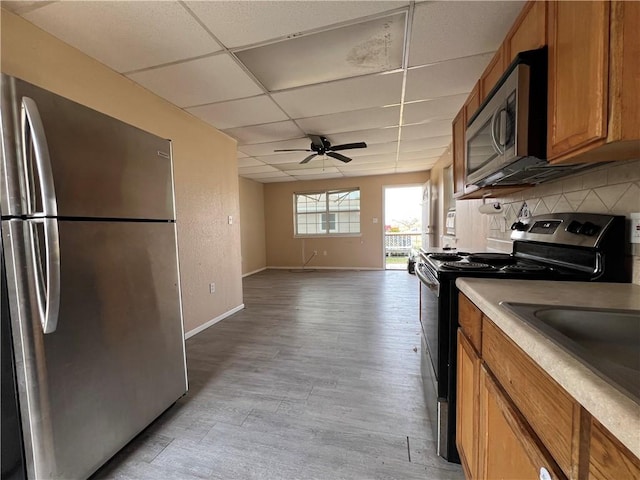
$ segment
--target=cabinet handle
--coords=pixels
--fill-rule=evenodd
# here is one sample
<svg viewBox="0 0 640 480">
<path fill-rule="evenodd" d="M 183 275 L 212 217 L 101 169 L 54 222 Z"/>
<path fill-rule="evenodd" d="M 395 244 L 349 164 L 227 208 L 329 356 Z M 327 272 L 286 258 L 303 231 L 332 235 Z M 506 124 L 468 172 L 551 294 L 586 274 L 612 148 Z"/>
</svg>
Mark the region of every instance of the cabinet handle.
<svg viewBox="0 0 640 480">
<path fill-rule="evenodd" d="M 552 477 L 548 470 L 544 467 L 541 467 L 539 473 L 539 480 L 552 480 Z"/>
</svg>

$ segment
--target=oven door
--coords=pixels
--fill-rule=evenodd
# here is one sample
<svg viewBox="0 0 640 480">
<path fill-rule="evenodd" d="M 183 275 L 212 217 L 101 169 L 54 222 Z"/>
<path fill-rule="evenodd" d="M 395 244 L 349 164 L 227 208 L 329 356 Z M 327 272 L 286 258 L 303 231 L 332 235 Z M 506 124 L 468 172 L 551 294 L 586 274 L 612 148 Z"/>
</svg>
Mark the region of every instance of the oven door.
<svg viewBox="0 0 640 480">
<path fill-rule="evenodd" d="M 422 351 L 423 361 L 426 356 L 434 376 L 437 383 L 439 379 L 438 364 L 438 320 L 439 316 L 438 311 L 438 305 L 440 289 L 440 285 L 434 274 L 429 271 L 428 267 L 421 262 L 416 269 L 416 273 L 421 282 L 420 289 L 420 320 L 422 329 L 423 343 L 427 346 L 427 351 Z"/>
</svg>

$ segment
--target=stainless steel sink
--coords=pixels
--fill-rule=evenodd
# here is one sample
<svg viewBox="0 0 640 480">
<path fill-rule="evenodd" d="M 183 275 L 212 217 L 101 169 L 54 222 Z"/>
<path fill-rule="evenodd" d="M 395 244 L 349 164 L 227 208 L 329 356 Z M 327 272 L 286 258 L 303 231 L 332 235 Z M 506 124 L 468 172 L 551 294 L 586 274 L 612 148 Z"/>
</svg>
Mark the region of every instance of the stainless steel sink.
<svg viewBox="0 0 640 480">
<path fill-rule="evenodd" d="M 598 309 L 562 306 L 501 302 L 502 306 L 580 359 L 595 372 L 640 403 L 640 311 L 634 310 Z"/>
</svg>

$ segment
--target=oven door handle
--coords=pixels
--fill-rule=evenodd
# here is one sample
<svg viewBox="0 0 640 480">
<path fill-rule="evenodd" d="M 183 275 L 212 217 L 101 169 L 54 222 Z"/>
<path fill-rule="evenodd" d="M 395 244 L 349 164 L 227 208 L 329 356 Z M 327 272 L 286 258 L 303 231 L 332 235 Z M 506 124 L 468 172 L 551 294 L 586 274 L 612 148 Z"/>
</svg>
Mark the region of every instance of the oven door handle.
<svg viewBox="0 0 640 480">
<path fill-rule="evenodd" d="M 423 271 L 424 267 L 424 264 L 419 264 L 415 271 L 422 284 L 423 284 L 432 291 L 439 295 L 439 289 L 440 283 L 434 278 L 430 278 L 431 276 L 427 272 Z"/>
</svg>

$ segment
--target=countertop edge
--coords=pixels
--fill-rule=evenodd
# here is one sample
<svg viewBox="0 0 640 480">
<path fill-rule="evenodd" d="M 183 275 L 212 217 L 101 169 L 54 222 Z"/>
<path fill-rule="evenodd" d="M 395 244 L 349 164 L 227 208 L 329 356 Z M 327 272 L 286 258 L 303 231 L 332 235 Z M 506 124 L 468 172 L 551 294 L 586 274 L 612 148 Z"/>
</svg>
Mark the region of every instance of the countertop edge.
<svg viewBox="0 0 640 480">
<path fill-rule="evenodd" d="M 574 290 L 579 296 L 581 289 L 592 288 L 584 285 L 598 285 L 602 288 L 611 288 L 611 284 L 535 281 L 535 287 L 542 289 L 546 283 L 551 292 L 546 301 L 528 301 L 522 291 L 521 282 L 527 282 L 526 289 L 530 290 L 534 286 L 530 280 L 521 281 L 489 279 L 460 278 L 455 282 L 458 288 L 513 341 L 559 384 L 597 420 L 637 457 L 640 458 L 640 405 L 601 378 L 580 361 L 532 327 L 499 305 L 500 300 L 527 303 L 543 303 L 554 305 L 573 303 L 567 300 L 566 291 Z M 636 297 L 638 305 L 632 306 L 640 309 L 640 285 L 625 284 L 623 288 L 629 288 L 629 295 Z M 624 308 L 619 305 L 599 305 L 605 307 Z M 593 300 L 584 306 L 597 306 Z"/>
</svg>

